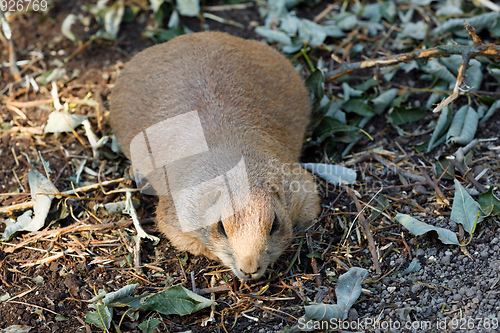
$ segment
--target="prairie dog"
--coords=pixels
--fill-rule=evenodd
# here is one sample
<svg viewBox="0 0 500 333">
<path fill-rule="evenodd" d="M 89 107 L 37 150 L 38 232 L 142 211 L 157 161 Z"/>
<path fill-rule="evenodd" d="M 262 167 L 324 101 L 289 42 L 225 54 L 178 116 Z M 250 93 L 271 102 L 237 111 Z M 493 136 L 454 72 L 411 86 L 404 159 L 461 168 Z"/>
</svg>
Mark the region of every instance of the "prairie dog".
<svg viewBox="0 0 500 333">
<path fill-rule="evenodd" d="M 157 227 L 177 249 L 219 260 L 242 279 L 256 279 L 264 274 L 267 267 L 277 259 L 290 243 L 295 231 L 305 228 L 320 213 L 320 201 L 312 175 L 297 165 L 311 109 L 309 95 L 298 73 L 285 57 L 264 43 L 239 38 L 218 32 L 202 32 L 177 37 L 168 42 L 148 48 L 137 55 L 127 64 L 113 89 L 110 99 L 111 125 L 124 153 L 140 171 L 154 169 L 156 174 L 148 177 L 160 197 L 156 215 Z"/>
</svg>

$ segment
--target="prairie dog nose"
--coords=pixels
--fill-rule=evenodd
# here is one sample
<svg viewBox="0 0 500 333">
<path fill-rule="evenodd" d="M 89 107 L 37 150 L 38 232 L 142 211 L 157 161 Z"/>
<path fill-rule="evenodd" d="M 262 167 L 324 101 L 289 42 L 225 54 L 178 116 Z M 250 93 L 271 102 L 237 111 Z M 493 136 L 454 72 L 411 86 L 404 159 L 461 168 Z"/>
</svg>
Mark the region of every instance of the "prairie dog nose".
<svg viewBox="0 0 500 333">
<path fill-rule="evenodd" d="M 247 256 L 241 261 L 239 269 L 240 273 L 246 278 L 250 278 L 248 279 L 255 278 L 257 274 L 258 276 L 261 269 L 261 267 L 258 262 L 257 258 L 253 256 Z"/>
</svg>

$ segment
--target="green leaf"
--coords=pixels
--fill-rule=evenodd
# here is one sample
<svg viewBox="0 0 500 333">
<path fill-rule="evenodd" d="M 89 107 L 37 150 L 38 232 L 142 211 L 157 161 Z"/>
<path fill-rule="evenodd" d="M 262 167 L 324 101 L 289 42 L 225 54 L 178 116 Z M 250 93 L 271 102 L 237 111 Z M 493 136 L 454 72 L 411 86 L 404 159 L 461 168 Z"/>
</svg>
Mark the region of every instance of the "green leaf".
<svg viewBox="0 0 500 333">
<path fill-rule="evenodd" d="M 213 304 L 215 304 L 215 302 L 200 296 L 187 289 L 180 285 L 176 285 L 162 292 L 157 293 L 153 295 L 146 300 L 138 308 L 142 310 L 152 310 L 166 315 L 170 314 L 187 315 L 196 312 Z"/>
<path fill-rule="evenodd" d="M 437 178 L 440 178 L 452 180 L 455 179 L 455 170 L 453 165 L 449 159 L 446 157 L 450 155 L 441 155 L 435 163 L 433 164 L 435 173 L 437 176 Z"/>
<path fill-rule="evenodd" d="M 373 108 L 368 105 L 362 98 L 351 98 L 350 100 L 345 103 L 344 103 L 343 107 L 346 112 L 352 112 L 362 116 L 369 116 L 374 115 L 376 114 Z"/>
<path fill-rule="evenodd" d="M 396 88 L 392 88 L 382 93 L 371 101 L 373 103 L 375 112 L 380 115 L 391 103 L 396 97 L 399 91 L 400 90 Z"/>
<path fill-rule="evenodd" d="M 439 142 L 441 138 L 445 135 L 446 131 L 449 127 L 453 119 L 452 112 L 450 112 L 450 108 L 444 108 L 441 112 L 437 123 L 428 146 L 427 152 L 431 151 L 440 144 Z"/>
<path fill-rule="evenodd" d="M 90 311 L 86 313 L 85 317 L 85 321 L 90 324 L 92 324 L 108 332 L 110 327 L 112 316 L 111 311 L 106 305 L 101 304 L 97 306 L 96 311 Z"/>
<path fill-rule="evenodd" d="M 408 215 L 398 213 L 394 219 L 401 224 L 413 234 L 417 236 L 433 231 L 437 233 L 439 239 L 445 244 L 449 244 L 460 245 L 456 234 L 451 231 L 450 230 L 438 227 L 435 227 L 420 221 Z"/>
<path fill-rule="evenodd" d="M 438 6 L 438 9 L 435 14 L 437 16 L 452 16 L 464 14 L 460 7 L 457 6 L 457 2 L 453 0 L 446 0 L 446 2 L 445 3 Z"/>
<path fill-rule="evenodd" d="M 125 8 L 123 4 L 118 2 L 111 6 L 105 9 L 98 14 L 102 15 L 102 21 L 104 25 L 104 31 L 100 30 L 96 33 L 96 37 L 109 40 L 115 40 L 118 34 L 121 23 L 125 12 Z"/>
<path fill-rule="evenodd" d="M 137 15 L 141 8 L 141 7 L 136 5 L 132 5 L 130 6 L 125 6 L 125 10 L 123 18 L 123 22 L 128 23 L 133 23 Z"/>
<path fill-rule="evenodd" d="M 473 108 L 466 105 L 459 109 L 455 115 L 449 129 L 447 136 L 447 142 L 456 143 L 460 144 L 465 145 L 471 142 L 474 138 L 478 125 L 478 114 Z"/>
<path fill-rule="evenodd" d="M 347 318 L 347 315 L 350 309 L 361 293 L 361 288 L 362 282 L 366 279 L 369 274 L 367 270 L 361 268 L 355 267 L 351 267 L 348 272 L 344 274 L 339 277 L 337 286 L 335 291 L 337 298 L 337 304 L 341 305 L 344 308 L 343 319 Z"/>
<path fill-rule="evenodd" d="M 417 21 L 416 23 L 410 22 L 406 23 L 404 26 L 403 30 L 400 34 L 399 37 L 410 37 L 416 40 L 423 40 L 425 37 L 428 26 L 427 25 L 424 21 Z"/>
<path fill-rule="evenodd" d="M 154 41 L 161 42 L 168 41 L 174 38 L 183 34 L 184 34 L 184 32 L 183 28 L 173 28 L 169 29 L 158 28 L 154 29 L 149 29 L 143 32 L 143 37 L 146 38 L 152 39 Z"/>
<path fill-rule="evenodd" d="M 480 123 L 483 123 L 487 121 L 496 111 L 496 110 L 500 108 L 500 100 L 497 100 L 496 102 L 492 104 L 486 113 L 481 119 Z"/>
<path fill-rule="evenodd" d="M 73 14 L 69 14 L 64 20 L 61 26 L 61 31 L 63 35 L 64 36 L 70 40 L 74 42 L 78 40 L 78 39 L 75 34 L 71 31 L 71 26 L 76 22 L 77 16 Z"/>
<path fill-rule="evenodd" d="M 75 128 L 82 124 L 82 122 L 88 117 L 81 115 L 71 114 L 66 111 L 61 112 L 57 111 L 52 111 L 49 115 L 46 125 L 44 129 L 44 133 L 52 133 L 71 132 Z"/>
<path fill-rule="evenodd" d="M 324 117 L 322 121 L 316 130 L 314 136 L 318 144 L 322 142 L 326 139 L 330 137 L 335 133 L 340 132 L 344 132 L 359 131 L 358 127 L 347 125 L 343 123 L 337 119 L 332 117 Z"/>
<path fill-rule="evenodd" d="M 200 0 L 176 0 L 177 5 L 179 13 L 183 16 L 194 17 L 198 16 L 200 13 Z"/>
<path fill-rule="evenodd" d="M 55 316 L 55 320 L 60 322 L 69 320 L 65 317 L 59 314 Z"/>
<path fill-rule="evenodd" d="M 402 275 L 411 274 L 409 273 L 417 272 L 421 267 L 421 265 L 415 257 L 412 261 L 406 270 L 402 272 Z"/>
<path fill-rule="evenodd" d="M 338 17 L 337 22 L 337 26 L 342 30 L 347 31 L 351 31 L 353 30 L 361 23 L 357 18 L 355 14 L 345 12 L 347 13 L 344 13 L 343 17 L 339 19 Z"/>
<path fill-rule="evenodd" d="M 462 225 L 463 225 L 465 231 L 471 234 L 475 231 L 476 223 L 480 223 L 483 219 L 482 217 L 477 218 L 481 211 L 480 205 L 475 201 L 472 198 L 462 185 L 456 179 L 454 180 L 455 186 L 455 193 L 454 200 L 452 208 L 451 216 L 451 220 Z"/>
<path fill-rule="evenodd" d="M 312 252 L 314 253 L 310 253 L 306 255 L 306 257 L 311 258 L 315 258 L 322 259 L 322 257 L 321 253 L 320 253 L 317 251 Z"/>
<path fill-rule="evenodd" d="M 4 234 L 2 236 L 1 240 L 9 239 L 12 234 L 17 231 L 37 231 L 42 227 L 49 212 L 52 200 L 57 192 L 51 182 L 42 174 L 37 169 L 33 169 L 28 172 L 28 177 L 32 199 L 34 203 L 33 209 L 35 217 L 31 218 L 32 213 L 30 209 L 18 218 L 16 223 L 13 223 L 6 226 Z"/>
<path fill-rule="evenodd" d="M 493 216 L 499 216 L 500 214 L 500 201 L 493 193 L 493 187 L 490 187 L 486 193 L 481 194 L 478 198 L 478 202 L 480 206 L 482 211 L 488 216 L 492 215 Z"/>
<path fill-rule="evenodd" d="M 322 99 L 324 95 L 324 91 L 323 86 L 325 80 L 323 75 L 321 71 L 320 70 L 316 70 L 305 80 L 305 84 L 308 89 L 315 95 L 317 99 L 321 100 Z"/>
<path fill-rule="evenodd" d="M 486 13 L 472 17 L 468 18 L 467 20 L 475 29 L 477 34 L 482 28 L 491 26 L 493 22 L 494 22 L 500 18 L 500 12 L 492 12 L 490 13 Z M 443 36 L 446 32 L 457 29 L 463 30 L 463 18 L 458 18 L 456 19 L 451 19 L 443 21 L 443 23 L 437 25 L 437 27 L 432 30 L 431 34 L 434 36 Z"/>
<path fill-rule="evenodd" d="M 156 330 L 154 329 L 162 322 L 158 319 L 154 318 L 150 318 L 146 321 L 145 321 L 138 325 L 139 328 L 145 333 L 152 333 Z"/>
<path fill-rule="evenodd" d="M 154 13 L 157 13 L 160 9 L 161 5 L 163 4 L 164 0 L 149 0 L 150 6 Z"/>
<path fill-rule="evenodd" d="M 357 90 L 350 87 L 348 83 L 344 82 L 345 83 L 342 83 L 343 92 L 345 101 L 349 100 L 351 96 L 354 97 L 360 97 L 363 95 L 363 91 Z"/>
<path fill-rule="evenodd" d="M 396 97 L 391 104 L 391 107 L 398 107 L 402 105 L 407 100 L 411 93 L 408 91 L 401 95 Z"/>
<path fill-rule="evenodd" d="M 427 65 L 423 66 L 422 69 L 426 72 L 431 74 L 437 77 L 450 83 L 455 83 L 456 79 L 455 75 L 454 75 L 449 71 L 447 67 L 442 64 L 438 59 L 433 59 L 429 61 L 428 61 Z"/>
<path fill-rule="evenodd" d="M 259 35 L 265 37 L 268 42 L 271 43 L 277 42 L 277 43 L 285 45 L 291 45 L 292 43 L 291 37 L 286 34 L 285 32 L 278 30 L 268 28 L 264 27 L 256 27 L 254 31 Z"/>
<path fill-rule="evenodd" d="M 182 265 L 186 265 L 189 257 L 188 258 L 188 253 L 186 252 L 184 252 L 184 255 L 178 254 L 178 258 L 180 262 Z"/>
<path fill-rule="evenodd" d="M 391 204 L 386 198 L 384 195 L 380 195 L 377 201 L 378 202 L 376 207 L 375 208 L 377 209 L 372 209 L 372 213 L 370 216 L 370 221 L 374 221 L 377 218 L 386 210 L 390 209 L 391 205 Z"/>
<path fill-rule="evenodd" d="M 371 88 L 378 85 L 378 81 L 373 79 L 371 79 L 367 80 L 355 86 L 355 89 L 363 91 L 366 91 Z"/>
<path fill-rule="evenodd" d="M 497 68 L 489 65 L 487 68 L 490 75 L 494 77 L 497 81 L 498 82 L 500 82 L 500 68 Z"/>
<path fill-rule="evenodd" d="M 298 34 L 301 41 L 309 44 L 318 45 L 322 45 L 328 35 L 329 36 L 335 38 L 339 38 L 344 36 L 345 34 L 338 26 L 334 25 L 321 25 L 307 19 L 301 19 L 299 23 L 299 27 Z"/>
<path fill-rule="evenodd" d="M 356 182 L 356 171 L 339 165 L 324 164 L 318 163 L 304 163 L 300 165 L 307 170 L 319 176 L 333 185 L 346 184 L 352 184 Z"/>
<path fill-rule="evenodd" d="M 390 22 L 392 22 L 396 14 L 396 6 L 393 1 L 384 1 L 383 3 L 382 1 L 380 8 L 380 12 L 383 17 Z"/>
<path fill-rule="evenodd" d="M 426 112 L 423 108 L 413 108 L 409 109 L 402 107 L 397 107 L 389 116 L 391 119 L 393 125 L 397 126 L 417 121 L 421 119 L 425 116 Z"/>
<path fill-rule="evenodd" d="M 348 272 L 339 277 L 337 286 L 335 290 L 337 297 L 337 304 L 313 303 L 304 307 L 305 311 L 305 315 L 300 320 L 300 331 L 310 331 L 314 330 L 314 323 L 323 322 L 330 322 L 340 321 L 346 318 L 350 309 L 361 293 L 361 285 L 368 275 L 368 271 L 362 268 L 352 267 Z"/>
<path fill-rule="evenodd" d="M 344 309 L 343 305 L 333 304 L 315 303 L 308 305 L 304 306 L 305 312 L 304 317 L 300 319 L 301 324 L 300 327 L 300 331 L 318 331 L 314 327 L 313 323 L 324 322 L 333 322 L 342 320 L 342 317 L 344 313 Z"/>
<path fill-rule="evenodd" d="M 106 306 L 114 302 L 119 302 L 119 300 L 129 295 L 136 289 L 139 287 L 139 286 L 139 283 L 131 284 L 125 286 L 114 292 L 100 294 L 97 296 L 91 299 L 91 301 L 101 300 L 101 303 Z M 95 307 L 96 305 L 91 303 L 90 307 Z"/>
</svg>

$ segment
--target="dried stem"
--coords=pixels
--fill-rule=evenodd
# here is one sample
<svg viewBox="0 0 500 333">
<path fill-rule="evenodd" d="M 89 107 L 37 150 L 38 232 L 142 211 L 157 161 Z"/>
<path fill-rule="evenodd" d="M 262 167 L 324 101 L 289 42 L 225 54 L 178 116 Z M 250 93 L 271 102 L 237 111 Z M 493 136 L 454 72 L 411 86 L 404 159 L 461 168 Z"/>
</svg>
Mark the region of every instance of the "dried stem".
<svg viewBox="0 0 500 333">
<path fill-rule="evenodd" d="M 369 247 L 372 257 L 376 271 L 380 274 L 382 273 L 376 250 L 375 243 L 374 239 L 369 226 L 369 221 L 364 216 L 361 212 L 363 209 L 356 196 L 350 188 L 346 187 L 346 191 L 349 195 L 355 204 L 358 211 L 360 212 L 359 217 L 365 231 L 366 237 L 368 241 Z"/>
<path fill-rule="evenodd" d="M 310 232 L 307 232 L 306 237 L 308 247 L 309 251 L 312 256 L 311 259 L 311 263 L 315 277 L 316 284 L 321 287 L 321 283 L 322 283 L 318 268 L 316 259 L 314 256 L 314 250 L 312 245 L 312 241 Z"/>
</svg>

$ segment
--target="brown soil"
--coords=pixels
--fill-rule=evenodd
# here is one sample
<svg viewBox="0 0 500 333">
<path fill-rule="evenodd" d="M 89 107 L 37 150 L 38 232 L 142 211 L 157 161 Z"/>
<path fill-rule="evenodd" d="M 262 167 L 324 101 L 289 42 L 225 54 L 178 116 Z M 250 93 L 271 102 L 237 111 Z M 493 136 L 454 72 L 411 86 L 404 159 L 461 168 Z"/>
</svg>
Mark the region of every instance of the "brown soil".
<svg viewBox="0 0 500 333">
<path fill-rule="evenodd" d="M 162 319 L 161 331 L 219 332 L 224 330 L 236 332 L 267 332 L 294 325 L 303 313 L 304 295 L 313 299 L 318 290 L 306 241 L 290 274 L 281 277 L 299 248 L 300 238 L 296 240 L 262 281 L 244 285 L 222 266 L 203 257 L 196 257 L 175 251 L 164 238 L 156 247 L 149 241 L 143 241 L 140 251 L 141 269 L 134 269 L 132 237 L 135 233 L 127 215 L 108 216 L 102 208 L 94 210 L 94 205 L 123 200 L 124 193 L 104 194 L 100 189 L 83 193 L 89 200 L 57 200 L 62 204 L 52 209 L 55 215 L 65 206 L 70 210 L 64 217 L 43 228 L 53 234 L 25 233 L 0 246 L 0 297 L 8 292 L 12 298 L 0 304 L 0 329 L 15 325 L 33 326 L 32 332 L 101 332 L 95 326 L 85 323 L 85 314 L 89 310 L 87 301 L 100 290 L 115 291 L 135 280 L 142 284 L 137 293 L 160 291 L 168 286 L 180 283 L 190 289 L 193 282 L 198 289 L 209 288 L 214 275 L 216 286 L 226 281 L 233 291 L 217 293 L 216 320 L 203 327 L 199 324 L 210 315 L 210 308 L 189 316 L 156 316 Z M 51 180 L 60 191 L 72 189 L 72 181 L 82 156 L 87 156 L 87 167 L 102 174 L 101 181 L 121 178 L 130 163 L 122 156 L 116 156 L 107 144 L 101 157 L 95 161 L 83 128 L 79 127 L 74 134 L 49 135 L 27 134 L 25 128 L 38 128 L 45 123 L 52 109 L 47 107 L 19 107 L 21 115 L 0 104 L 0 111 L 3 123 L 22 128 L 16 131 L 2 131 L 0 147 L 0 206 L 6 206 L 31 200 L 28 194 L 6 195 L 21 187 L 28 191 L 27 172 L 33 167 L 45 174 L 37 155 L 38 150 L 53 170 Z M 152 17 L 145 17 L 145 22 L 123 24 L 117 42 L 94 41 L 64 65 L 68 78 L 75 74 L 75 78 L 58 87 L 63 103 L 82 99 L 90 93 L 100 106 L 99 113 L 94 106 L 77 105 L 75 113 L 88 115 L 95 133 L 100 137 L 110 133 L 106 109 L 108 96 L 121 66 L 131 57 L 154 43 L 141 38 L 141 32 Z M 54 60 L 62 61 L 76 50 L 79 45 L 61 37 L 61 24 L 69 13 L 80 14 L 83 0 L 73 1 L 55 0 L 47 15 L 39 13 L 20 14 L 10 23 L 18 61 L 29 58 L 32 51 L 42 51 L 45 57 L 29 71 L 55 67 Z M 344 231 L 339 227 L 337 216 L 350 219 L 358 212 L 344 190 L 330 187 L 321 182 L 325 214 L 330 206 L 337 207 L 350 215 L 330 215 L 323 219 L 311 233 L 312 245 L 322 258 L 318 259 L 325 299 L 335 302 L 334 290 L 338 276 L 346 271 L 335 259 L 346 260 L 338 242 Z M 411 162 L 417 165 L 419 159 L 432 160 L 433 156 L 416 153 L 412 145 L 428 140 L 429 136 L 406 139 L 399 138 L 396 130 L 381 117 L 374 120 L 368 129 L 375 141 L 361 141 L 353 150 L 360 151 L 379 145 L 392 152 L 409 154 Z M 430 209 L 439 207 L 428 203 L 429 195 L 410 190 L 401 194 L 400 176 L 379 170 L 364 169 L 373 182 L 357 189 L 364 195 L 378 184 L 389 186 L 385 196 L 404 199 Z M 220 30 L 248 38 L 257 38 L 249 24 L 252 20 L 262 23 L 256 7 L 241 10 L 217 12 L 219 16 L 242 23 L 246 30 L 206 20 L 210 30 Z M 50 85 L 42 86 L 38 93 L 22 88 L 17 84 L 5 92 L 9 99 L 23 102 L 50 99 Z M 147 232 L 157 235 L 153 222 L 156 198 L 139 195 L 134 195 L 140 203 L 139 216 Z M 387 226 L 378 220 L 371 225 L 381 230 L 374 237 L 381 248 L 404 230 L 399 225 Z M 351 249 L 350 265 L 371 269 L 371 255 L 355 245 Z M 495 137 L 500 131 L 500 118 L 498 114 L 480 129 L 479 138 Z M 140 332 L 137 325 L 154 314 L 142 312 L 136 322 L 125 318 L 120 326 L 121 332 Z M 100 224 L 124 222 L 126 226 L 119 228 L 111 226 L 98 230 L 72 230 L 57 234 L 57 229 Z M 100 27 L 93 20 L 86 32 L 79 23 L 74 25 L 73 32 L 85 43 Z M 475 155 L 486 158 L 493 169 L 498 169 L 498 159 L 483 145 Z M 323 2 L 314 8 L 300 7 L 298 16 L 313 17 L 329 5 Z M 14 80 L 8 68 L 0 66 L 0 90 Z M 418 122 L 402 127 L 409 132 L 426 124 L 437 115 L 429 115 Z M 184 19 L 183 24 L 195 32 L 200 30 L 199 19 Z M 381 263 L 383 273 L 392 270 L 391 259 L 388 255 Z M 82 182 L 97 183 L 98 178 L 84 171 Z M 376 305 L 380 298 L 363 296 L 361 302 Z M 312 149 L 308 154 L 308 160 L 320 157 L 323 152 Z M 270 285 L 262 298 L 247 296 L 256 294 L 266 285 Z M 63 256 L 41 264 L 36 262 L 64 252 Z M 399 239 L 396 243 L 402 254 L 406 251 L 404 242 Z M 499 235 L 491 229 L 484 237 L 483 241 Z M 111 186 L 107 190 L 131 186 L 129 182 Z M 8 50 L 3 48 L 0 61 L 8 61 Z M 413 73 L 401 80 L 419 81 Z M 257 323 L 242 315 L 243 309 L 247 316 L 260 318 Z M 392 210 L 399 211 L 404 204 L 394 203 Z M 439 153 L 454 151 L 443 145 Z M 470 247 L 476 247 L 482 239 L 474 239 Z M 283 301 L 269 300 L 268 296 L 287 299 Z M 0 223 L 0 234 L 5 230 L 5 223 Z M 444 190 L 447 197 L 452 198 L 453 192 Z M 326 268 L 337 274 L 326 276 Z M 453 182 L 443 181 L 450 190 Z M 117 310 L 114 320 L 123 314 Z M 4 222 L 8 216 L 2 215 L 0 221 Z M 19 248 L 14 245 L 27 241 Z"/>
</svg>

